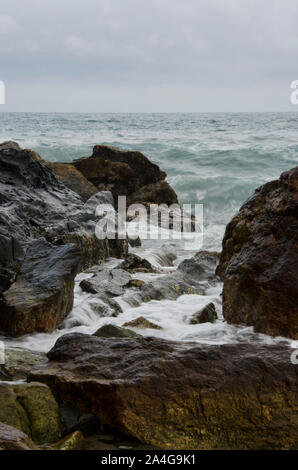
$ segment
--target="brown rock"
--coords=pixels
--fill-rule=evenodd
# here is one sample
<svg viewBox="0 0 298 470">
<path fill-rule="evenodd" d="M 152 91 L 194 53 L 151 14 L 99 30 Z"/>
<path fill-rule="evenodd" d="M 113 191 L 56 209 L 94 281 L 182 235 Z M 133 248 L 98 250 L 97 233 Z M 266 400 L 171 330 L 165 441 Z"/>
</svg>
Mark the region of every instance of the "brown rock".
<svg viewBox="0 0 298 470">
<path fill-rule="evenodd" d="M 141 316 L 134 320 L 127 322 L 122 325 L 125 327 L 129 326 L 132 327 L 146 329 L 156 329 L 160 330 L 163 328 L 162 327 L 151 322 L 147 319 Z"/>
<path fill-rule="evenodd" d="M 172 187 L 165 181 L 158 181 L 158 182 L 146 185 L 142 187 L 133 193 L 128 196 L 127 201 L 127 205 L 138 203 L 148 203 L 161 204 L 163 203 L 169 205 L 178 203 L 178 198 L 176 193 Z"/>
<path fill-rule="evenodd" d="M 0 422 L 0 450 L 38 450 L 38 448 L 28 436 L 24 433 L 13 427 Z"/>
<path fill-rule="evenodd" d="M 148 184 L 154 183 L 165 179 L 166 175 L 159 167 L 151 162 L 140 152 L 124 150 L 102 145 L 96 145 L 93 150 L 93 153 L 91 157 L 74 160 L 73 163 L 78 170 L 93 184 L 101 190 L 106 189 L 111 190 L 114 196 L 123 195 L 127 195 Z"/>
<path fill-rule="evenodd" d="M 254 194 L 241 208 L 239 212 L 227 226 L 223 242 L 223 249 L 217 273 L 224 279 L 223 298 L 223 314 L 226 320 L 230 323 L 253 325 L 256 331 L 275 336 L 279 335 L 298 339 L 298 167 L 282 174 L 279 180 L 270 182 L 258 188 Z"/>
<path fill-rule="evenodd" d="M 66 186 L 81 196 L 84 201 L 85 201 L 98 192 L 98 189 L 86 178 L 83 175 L 80 171 L 78 171 L 74 165 L 69 163 L 53 162 L 45 161 L 45 163 L 48 167 L 52 169 L 57 178 Z"/>
<path fill-rule="evenodd" d="M 200 324 L 208 322 L 214 323 L 217 318 L 217 314 L 214 303 L 210 303 L 193 315 L 190 320 L 190 324 Z"/>
<path fill-rule="evenodd" d="M 33 369 L 29 379 L 46 382 L 65 401 L 79 406 L 82 410 L 94 413 L 103 425 L 143 442 L 167 449 L 285 449 L 294 448 L 298 446 L 297 369 L 290 361 L 291 349 L 283 345 L 236 344 L 213 346 L 170 342 L 154 338 L 104 338 L 76 333 L 60 337 L 48 355 L 50 362 L 46 365 Z"/>
</svg>

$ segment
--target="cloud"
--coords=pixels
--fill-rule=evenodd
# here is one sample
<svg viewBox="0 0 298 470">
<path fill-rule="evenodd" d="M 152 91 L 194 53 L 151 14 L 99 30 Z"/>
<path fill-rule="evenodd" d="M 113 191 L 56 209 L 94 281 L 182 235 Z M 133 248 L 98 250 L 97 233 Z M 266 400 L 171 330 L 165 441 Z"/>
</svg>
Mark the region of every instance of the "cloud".
<svg viewBox="0 0 298 470">
<path fill-rule="evenodd" d="M 258 97 L 255 102 L 256 107 L 260 105 L 261 90 L 285 87 L 296 78 L 298 43 L 296 19 L 298 15 L 298 4 L 296 0 L 264 0 L 260 1 L 218 0 L 147 0 L 112 0 L 25 0 L 2 0 L 0 22 L 0 30 L 5 40 L 0 41 L 2 79 L 12 83 L 32 81 L 44 87 L 46 83 L 56 83 L 68 81 L 75 89 L 79 81 L 94 91 L 94 83 L 101 90 L 117 89 L 128 111 L 131 103 L 120 90 L 131 89 L 130 100 L 134 89 L 147 90 L 179 89 L 200 90 L 226 90 L 231 102 L 231 108 L 238 106 L 239 96 L 236 91 L 241 88 L 254 88 L 259 91 L 249 95 Z M 247 106 L 251 108 L 251 102 L 247 99 Z M 266 100 L 265 107 L 270 104 Z"/>
</svg>

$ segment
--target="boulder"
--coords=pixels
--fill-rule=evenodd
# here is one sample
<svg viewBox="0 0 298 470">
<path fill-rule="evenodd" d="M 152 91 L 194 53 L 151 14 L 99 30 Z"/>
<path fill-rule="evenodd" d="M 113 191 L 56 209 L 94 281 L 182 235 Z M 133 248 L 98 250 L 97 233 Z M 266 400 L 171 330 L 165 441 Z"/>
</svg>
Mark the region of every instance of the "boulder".
<svg viewBox="0 0 298 470">
<path fill-rule="evenodd" d="M 140 335 L 131 330 L 126 328 L 122 328 L 115 325 L 109 324 L 107 324 L 102 327 L 95 332 L 94 336 L 105 338 L 116 338 L 135 337 L 139 337 Z"/>
<path fill-rule="evenodd" d="M 174 204 L 178 204 L 178 198 L 176 193 L 172 187 L 165 181 L 160 181 L 144 186 L 129 195 L 127 199 L 127 204 L 128 206 L 132 204 L 139 203 L 143 204 L 144 203 L 165 204 L 169 205 Z"/>
<path fill-rule="evenodd" d="M 131 327 L 145 329 L 155 329 L 160 330 L 163 328 L 162 327 L 156 324 L 149 321 L 149 320 L 142 316 L 139 317 L 123 324 L 124 327 L 130 326 Z"/>
<path fill-rule="evenodd" d="M 23 432 L 13 427 L 6 424 L 0 422 L 0 450 L 12 451 L 19 450 L 38 450 L 38 448 L 30 438 Z"/>
<path fill-rule="evenodd" d="M 148 160 L 142 153 L 135 151 L 122 150 L 104 145 L 96 145 L 93 150 L 93 153 L 91 157 L 77 159 L 73 161 L 74 166 L 93 184 L 100 190 L 107 189 L 112 191 L 115 198 L 119 195 L 127 195 L 148 184 L 154 183 L 165 179 L 166 175 L 159 167 Z"/>
<path fill-rule="evenodd" d="M 189 259 L 184 259 L 179 265 L 177 269 L 193 279 L 202 281 L 205 280 L 214 280 L 216 268 L 219 262 L 220 257 L 220 253 L 214 252 L 203 251 L 199 251 L 195 256 Z"/>
<path fill-rule="evenodd" d="M 89 181 L 85 178 L 81 172 L 77 170 L 73 164 L 64 162 L 53 162 L 45 161 L 45 164 L 53 171 L 56 176 L 63 184 L 76 193 L 79 194 L 84 201 L 88 200 L 92 195 L 98 193 L 98 189 Z"/>
<path fill-rule="evenodd" d="M 223 250 L 217 272 L 224 280 L 223 295 L 223 314 L 228 323 L 252 325 L 256 331 L 261 332 L 274 336 L 282 336 L 298 339 L 298 183 L 298 167 L 282 174 L 278 180 L 270 182 L 257 189 L 227 226 L 223 242 Z"/>
<path fill-rule="evenodd" d="M 95 200 L 84 202 L 79 196 L 62 184 L 42 161 L 32 155 L 34 152 L 19 149 L 11 144 L 0 150 L 0 312 L 0 330 L 12 335 L 24 334 L 32 331 L 31 327 L 35 320 L 25 322 L 24 326 L 15 330 L 14 318 L 24 300 L 25 311 L 30 311 L 31 294 L 46 302 L 54 302 L 55 294 L 58 305 L 56 322 L 53 318 L 37 319 L 41 332 L 55 328 L 68 312 L 72 302 L 71 286 L 73 274 L 101 262 L 110 256 L 123 257 L 127 254 L 127 240 L 99 240 L 95 234 L 95 227 L 100 218 L 95 212 Z M 31 306 L 35 313 L 28 315 L 33 319 L 42 315 L 41 311 L 53 313 L 54 306 L 48 305 L 42 308 L 40 301 Z M 56 289 L 57 285 L 61 285 L 65 281 L 65 287 Z M 49 284 L 47 292 L 44 288 L 47 280 Z M 29 274 L 32 270 L 32 283 Z M 40 283 L 36 278 L 40 274 Z M 10 324 L 14 325 L 10 332 Z M 40 257 L 40 262 L 34 257 Z M 28 299 L 22 297 L 28 294 Z M 28 332 L 25 323 L 29 326 Z M 35 241 L 42 238 L 46 240 Z"/>
<path fill-rule="evenodd" d="M 52 331 L 60 325 L 73 306 L 73 297 L 74 279 L 77 272 L 80 260 L 80 254 L 75 244 L 68 244 L 61 246 L 55 246 L 41 238 L 33 241 L 27 250 L 25 258 L 15 280 L 10 286 L 8 290 L 2 293 L 3 299 L 0 303 L 0 328 L 8 334 L 16 337 L 27 333 Z"/>
<path fill-rule="evenodd" d="M 5 347 L 5 363 L 0 366 L 0 380 L 12 380 L 14 381 L 22 379 L 26 379 L 28 373 L 32 368 L 34 366 L 47 362 L 47 358 L 45 354 L 46 353 L 42 353 L 28 350 L 23 348 L 13 347 Z"/>
<path fill-rule="evenodd" d="M 191 318 L 189 323 L 192 324 L 200 324 L 208 322 L 212 323 L 216 323 L 215 322 L 217 318 L 217 314 L 214 303 L 209 303 L 203 308 L 194 314 Z"/>
<path fill-rule="evenodd" d="M 28 379 L 46 382 L 64 401 L 76 404 L 82 411 L 94 413 L 103 425 L 143 442 L 165 449 L 293 449 L 298 446 L 297 369 L 290 361 L 291 349 L 284 345 L 238 344 L 229 344 L 213 346 L 165 341 L 157 338 L 136 337 L 126 338 L 106 338 L 75 333 L 60 337 L 48 355 L 50 362 L 32 370 Z"/>
<path fill-rule="evenodd" d="M 121 268 L 132 273 L 140 271 L 145 272 L 156 272 L 157 270 L 152 266 L 150 262 L 145 259 L 140 257 L 137 255 L 130 253 L 126 256 L 126 257 L 124 261 L 119 265 L 119 268 Z"/>
<path fill-rule="evenodd" d="M 61 425 L 58 405 L 50 389 L 45 384 L 33 382 L 29 384 L 25 383 L 17 384 L 0 383 L 0 399 L 1 403 L 0 412 L 0 421 L 16 428 L 24 432 L 33 439 L 37 443 L 53 442 L 60 438 L 61 434 Z"/>
</svg>

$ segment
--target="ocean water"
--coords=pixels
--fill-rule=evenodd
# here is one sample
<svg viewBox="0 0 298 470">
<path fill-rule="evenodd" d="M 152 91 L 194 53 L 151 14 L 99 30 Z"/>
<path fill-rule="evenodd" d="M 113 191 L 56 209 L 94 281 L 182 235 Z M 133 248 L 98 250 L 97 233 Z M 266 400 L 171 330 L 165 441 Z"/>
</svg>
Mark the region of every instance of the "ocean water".
<svg viewBox="0 0 298 470">
<path fill-rule="evenodd" d="M 169 183 L 174 187 L 181 203 L 202 203 L 204 207 L 204 235 L 202 248 L 220 251 L 225 226 L 247 198 L 258 186 L 270 180 L 278 178 L 280 173 L 298 165 L 298 113 L 174 114 L 88 114 L 0 113 L 0 141 L 15 140 L 23 147 L 35 150 L 45 159 L 56 161 L 70 161 L 75 158 L 91 155 L 94 144 L 106 144 L 140 151 L 167 172 Z M 142 333 L 173 339 L 213 344 L 240 341 L 272 342 L 281 340 L 255 334 L 252 328 L 231 326 L 226 324 L 221 314 L 221 285 L 211 288 L 206 296 L 183 296 L 175 301 L 154 301 L 135 307 L 125 304 L 125 299 L 119 299 L 125 312 L 116 318 L 99 318 L 90 307 L 90 296 L 82 292 L 79 286 L 80 274 L 76 284 L 74 309 L 64 323 L 63 328 L 51 334 L 35 334 L 16 340 L 5 340 L 9 344 L 23 346 L 33 349 L 47 351 L 61 334 L 71 331 L 93 333 L 99 327 L 106 323 L 122 324 L 141 315 L 162 326 L 163 330 L 143 330 Z M 215 303 L 219 313 L 219 320 L 214 324 L 188 325 L 190 315 L 211 301 Z M 153 262 L 156 266 L 169 269 L 176 269 L 164 266 L 159 252 L 163 250 L 161 242 L 145 242 L 136 252 Z M 193 254 L 178 243 L 173 248 L 179 256 L 173 265 Z M 78 320 L 82 326 L 73 326 Z"/>
</svg>

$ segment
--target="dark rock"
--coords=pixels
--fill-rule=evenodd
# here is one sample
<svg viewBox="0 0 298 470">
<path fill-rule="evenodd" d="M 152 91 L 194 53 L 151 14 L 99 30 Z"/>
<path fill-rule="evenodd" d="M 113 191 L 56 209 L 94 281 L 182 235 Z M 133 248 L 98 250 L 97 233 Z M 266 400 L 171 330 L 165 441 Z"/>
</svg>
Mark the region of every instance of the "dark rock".
<svg viewBox="0 0 298 470">
<path fill-rule="evenodd" d="M 132 337 L 139 337 L 140 335 L 131 330 L 126 328 L 122 328 L 115 325 L 107 324 L 109 325 L 105 325 L 98 330 L 94 333 L 94 336 L 105 338 L 111 338 L 115 337 L 119 338 Z"/>
<path fill-rule="evenodd" d="M 131 279 L 131 275 L 123 269 L 117 268 L 110 269 L 103 267 L 99 267 L 98 272 L 90 278 L 81 281 L 80 286 L 84 291 L 89 293 L 101 295 L 103 298 L 117 296 L 124 294 L 124 289 L 129 283 Z"/>
<path fill-rule="evenodd" d="M 241 208 L 239 212 L 227 226 L 223 242 L 223 249 L 217 273 L 224 279 L 223 298 L 223 314 L 226 320 L 230 323 L 253 325 L 256 331 L 265 333 L 274 336 L 278 335 L 298 339 L 298 183 L 298 167 L 282 174 L 279 180 L 270 182 L 260 187 L 256 191 Z"/>
<path fill-rule="evenodd" d="M 10 149 L 21 150 L 21 149 L 18 143 L 13 141 L 6 141 L 0 144 L 0 150 L 5 150 Z"/>
<path fill-rule="evenodd" d="M 44 165 L 43 161 L 33 157 L 33 152 L 26 150 L 19 150 L 11 145 L 0 151 L 0 292 L 1 312 L 0 329 L 4 330 L 10 335 L 15 333 L 6 329 L 14 315 L 4 313 L 8 311 L 15 311 L 15 304 L 20 305 L 24 300 L 24 305 L 28 304 L 30 299 L 20 299 L 21 293 L 18 289 L 26 276 L 26 292 L 38 294 L 36 281 L 37 271 L 40 275 L 40 283 L 45 288 L 45 279 L 49 280 L 49 288 L 45 299 L 53 299 L 54 292 L 50 288 L 61 281 L 55 280 L 56 274 L 61 279 L 59 271 L 65 269 L 60 265 L 58 272 L 52 263 L 57 260 L 63 252 L 67 260 L 72 250 L 79 271 L 101 262 L 108 256 L 124 257 L 127 251 L 127 240 L 99 240 L 95 234 L 95 227 L 99 218 L 94 212 L 94 201 L 84 203 L 80 197 L 60 183 L 51 170 Z M 44 271 L 40 263 L 36 272 L 38 262 L 32 258 L 32 267 L 28 265 L 29 256 L 36 255 L 32 252 L 36 247 L 34 239 L 44 237 L 49 244 L 45 249 L 48 253 L 50 258 L 43 257 Z M 63 294 L 59 301 L 63 311 L 59 312 L 56 324 L 63 318 L 69 309 L 72 296 L 69 288 L 69 296 L 62 288 Z M 41 325 L 41 331 L 45 331 L 48 325 L 51 330 L 55 322 L 45 319 L 37 322 Z M 69 243 L 75 243 L 80 253 L 78 260 L 73 246 L 61 247 Z M 39 303 L 33 308 L 37 316 L 41 315 Z M 28 274 L 31 268 L 35 274 L 32 278 L 32 286 Z M 24 326 L 23 333 L 33 330 L 26 331 Z M 51 267 L 51 273 L 47 270 Z"/>
<path fill-rule="evenodd" d="M 63 184 L 76 193 L 79 194 L 84 201 L 88 200 L 90 197 L 98 192 L 98 189 L 89 181 L 85 178 L 81 172 L 76 169 L 74 165 L 70 163 L 60 162 L 53 162 L 45 161 L 45 164 L 53 171 L 56 176 Z"/>
<path fill-rule="evenodd" d="M 212 280 L 215 276 L 216 268 L 219 262 L 220 254 L 216 252 L 200 251 L 192 258 L 183 260 L 179 265 L 177 269 L 183 272 L 193 279 L 199 281 L 208 280 Z"/>
<path fill-rule="evenodd" d="M 74 160 L 73 163 L 78 170 L 93 184 L 101 190 L 106 189 L 111 190 L 114 196 L 123 195 L 127 195 L 148 184 L 154 183 L 165 179 L 166 175 L 158 166 L 150 162 L 142 153 L 134 151 L 123 150 L 103 145 L 96 145 L 93 150 L 93 153 L 91 157 Z"/>
<path fill-rule="evenodd" d="M 178 203 L 178 198 L 176 193 L 172 187 L 165 181 L 159 181 L 154 183 L 144 186 L 128 196 L 127 201 L 127 206 L 137 203 L 148 203 L 161 204 L 163 203 L 169 205 Z"/>
<path fill-rule="evenodd" d="M 298 446 L 297 386 L 297 368 L 290 361 L 291 349 L 283 345 L 228 344 L 215 346 L 170 342 L 155 338 L 104 338 L 76 333 L 60 337 L 48 355 L 50 363 L 32 370 L 29 379 L 46 382 L 63 400 L 76 404 L 84 412 L 94 413 L 103 425 L 140 441 L 166 449 L 294 449 Z"/>
<path fill-rule="evenodd" d="M 156 269 L 152 266 L 150 262 L 145 259 L 142 258 L 137 255 L 130 253 L 126 256 L 126 257 L 124 261 L 118 267 L 133 273 L 141 270 L 143 272 L 156 272 Z"/>
<path fill-rule="evenodd" d="M 213 323 L 217 320 L 217 314 L 214 303 L 210 303 L 193 315 L 190 320 L 190 324 L 200 324 L 208 322 Z"/>
<path fill-rule="evenodd" d="M 55 246 L 41 238 L 33 241 L 27 250 L 25 258 L 16 278 L 7 291 L 3 292 L 3 301 L 0 301 L 0 328 L 10 335 L 17 336 L 37 331 L 46 332 L 56 329 L 73 307 L 73 298 L 74 278 L 77 272 L 80 260 L 80 254 L 74 244 L 69 244 L 61 246 Z"/>
<path fill-rule="evenodd" d="M 140 247 L 142 244 L 140 237 L 138 236 L 139 237 L 135 238 L 128 237 L 128 242 L 131 247 Z"/>
<path fill-rule="evenodd" d="M 30 438 L 24 433 L 17 429 L 13 427 L 0 422 L 0 449 L 8 451 L 23 450 L 38 450 L 38 448 Z"/>
<path fill-rule="evenodd" d="M 149 321 L 149 320 L 142 316 L 139 317 L 131 321 L 127 322 L 122 325 L 125 327 L 130 326 L 130 327 L 146 329 L 155 329 L 160 330 L 163 328 L 162 327 Z"/>
</svg>

